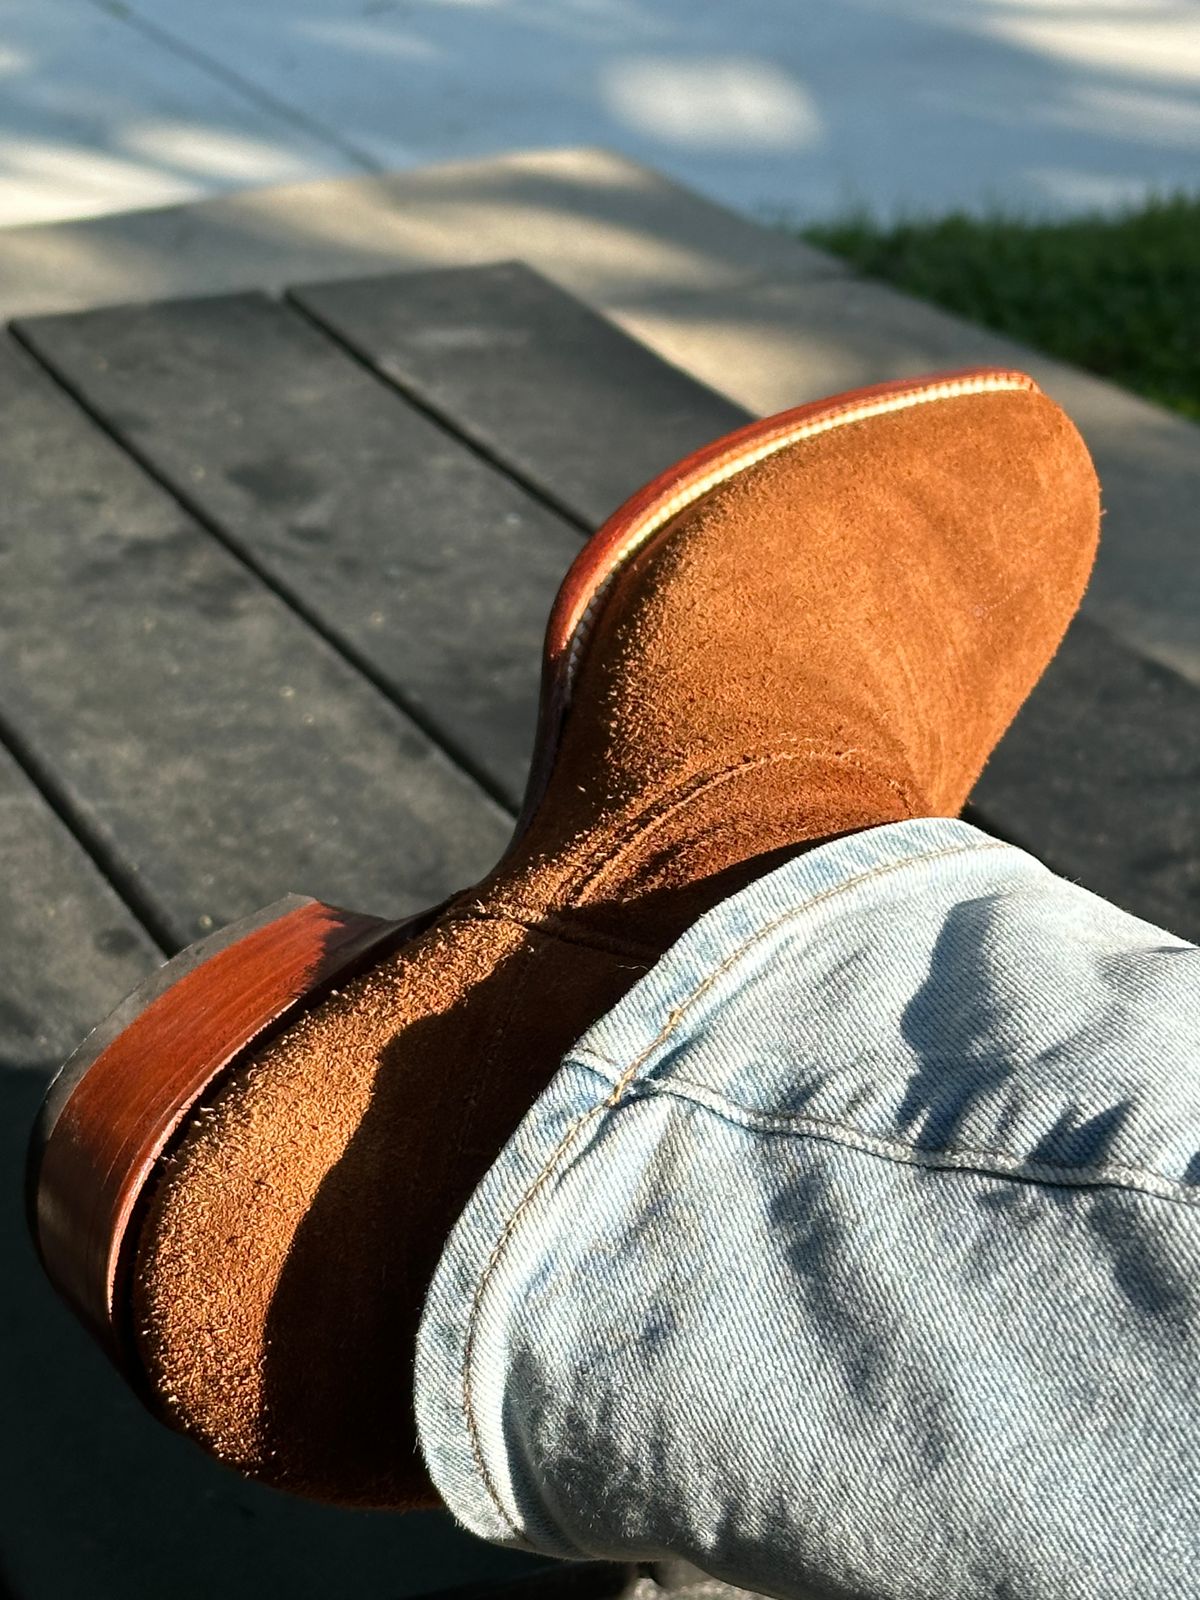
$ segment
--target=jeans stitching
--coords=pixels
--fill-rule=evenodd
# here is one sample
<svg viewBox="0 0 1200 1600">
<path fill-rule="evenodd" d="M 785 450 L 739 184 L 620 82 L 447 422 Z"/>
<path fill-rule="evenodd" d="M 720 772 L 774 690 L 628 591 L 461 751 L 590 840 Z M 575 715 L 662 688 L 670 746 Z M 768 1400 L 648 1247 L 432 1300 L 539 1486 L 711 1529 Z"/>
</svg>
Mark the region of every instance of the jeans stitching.
<svg viewBox="0 0 1200 1600">
<path fill-rule="evenodd" d="M 780 914 L 734 947 L 717 967 L 670 1011 L 658 1034 L 617 1080 L 607 1097 L 574 1118 L 510 1215 L 497 1238 L 477 1284 L 469 1310 L 463 1350 L 461 1406 L 473 1456 L 481 1480 L 499 1518 L 516 1539 L 522 1536 L 503 1508 L 495 1482 L 485 1459 L 475 1410 L 472 1376 L 482 1305 L 488 1285 L 524 1213 L 536 1198 L 584 1127 L 607 1110 L 615 1109 L 640 1069 L 671 1036 L 689 1009 L 750 949 L 788 922 L 797 920 L 813 909 L 867 882 L 913 866 L 957 856 L 1013 848 L 1001 841 L 973 842 L 882 863 L 822 891 Z"/>
<path fill-rule="evenodd" d="M 553 1173 L 562 1157 L 586 1124 L 605 1110 L 608 1104 L 604 1100 L 574 1119 L 512 1213 L 497 1239 L 478 1283 L 469 1313 L 463 1357 L 462 1407 L 475 1463 L 495 1510 L 507 1529 L 518 1539 L 522 1535 L 505 1512 L 484 1455 L 474 1408 L 472 1370 L 482 1301 L 488 1284 L 523 1214 Z"/>
<path fill-rule="evenodd" d="M 1093 1184 L 1126 1188 L 1185 1205 L 1200 1205 L 1200 1189 L 1136 1164 L 1113 1161 L 1090 1165 L 1062 1165 L 1033 1161 L 1014 1152 L 980 1147 L 947 1145 L 925 1150 L 907 1140 L 869 1133 L 832 1118 L 808 1114 L 765 1113 L 736 1103 L 692 1081 L 675 1075 L 667 1083 L 642 1083 L 635 1098 L 661 1098 L 676 1095 L 683 1101 L 759 1133 L 822 1140 L 892 1161 L 933 1169 L 957 1170 L 963 1162 L 989 1174 L 1058 1186 L 1081 1187 Z"/>
<path fill-rule="evenodd" d="M 688 1009 L 704 996 L 747 951 L 786 923 L 798 919 L 813 909 L 860 885 L 910 866 L 975 852 L 1012 849 L 998 840 L 984 844 L 973 842 L 919 856 L 883 863 L 806 899 L 800 906 L 792 907 L 756 931 L 728 954 L 689 995 L 671 1010 L 659 1034 L 631 1064 L 614 1086 L 606 1104 L 613 1106 L 647 1061 L 671 1035 Z"/>
</svg>

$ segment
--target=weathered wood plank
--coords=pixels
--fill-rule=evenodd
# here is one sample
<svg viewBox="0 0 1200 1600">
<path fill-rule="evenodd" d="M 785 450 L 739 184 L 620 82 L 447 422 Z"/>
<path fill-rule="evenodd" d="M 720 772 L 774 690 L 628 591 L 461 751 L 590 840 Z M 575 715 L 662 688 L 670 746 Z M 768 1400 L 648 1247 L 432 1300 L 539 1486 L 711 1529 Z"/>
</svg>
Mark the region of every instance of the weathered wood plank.
<svg viewBox="0 0 1200 1600">
<path fill-rule="evenodd" d="M 33 1256 L 24 1225 L 22 1187 L 25 1142 L 41 1086 L 35 1073 L 0 1073 L 0 1268 L 5 1282 L 0 1332 L 0 1414 L 4 1418 L 0 1465 L 0 1566 L 16 1600 L 61 1600 L 65 1595 L 101 1600 L 257 1600 L 278 1595 L 294 1600 L 397 1600 L 467 1584 L 504 1583 L 545 1563 L 483 1545 L 435 1514 L 411 1517 L 343 1511 L 308 1504 L 245 1482 L 151 1418 L 54 1295 Z"/>
<path fill-rule="evenodd" d="M 14 1069 L 32 1069 L 40 1086 L 87 1032 L 163 959 L 160 951 L 15 760 L 0 746 L 0 859 L 4 864 L 3 914 L 0 918 L 0 1076 Z"/>
<path fill-rule="evenodd" d="M 0 449 L 5 487 L 0 534 L 0 665 L 4 725 L 16 729 L 96 841 L 174 941 L 291 886 L 323 879 L 329 897 L 425 900 L 492 858 L 506 821 L 376 694 L 144 477 L 21 353 L 0 348 Z M 155 945 L 12 759 L 0 751 L 0 843 L 8 891 L 0 924 L 0 1066 L 37 1071 L 0 1071 L 0 1273 L 6 1285 L 0 1332 L 0 1405 L 7 1448 L 0 1452 L 0 1567 L 19 1600 L 83 1593 L 101 1600 L 156 1600 L 163 1594 L 245 1600 L 275 1591 L 323 1600 L 348 1581 L 361 1596 L 409 1594 L 514 1575 L 530 1564 L 478 1545 L 440 1518 L 401 1519 L 312 1508 L 242 1482 L 149 1418 L 51 1293 L 26 1238 L 22 1192 L 25 1146 L 47 1072 L 157 961 Z"/>
<path fill-rule="evenodd" d="M 568 297 L 519 265 L 393 276 L 296 290 L 296 300 L 379 371 L 449 417 L 491 452 L 593 522 L 681 451 L 747 419 L 745 413 L 670 368 L 651 378 L 645 368 L 656 359 L 593 314 L 565 309 Z M 1195 777 L 1200 695 L 1082 620 L 1071 630 L 1059 661 L 1011 729 L 974 795 L 976 821 L 1025 844 L 1058 870 L 1188 937 L 1200 937 L 1200 786 Z M 538 391 L 522 404 L 523 384 Z M 567 396 L 556 406 L 550 384 Z"/>
<path fill-rule="evenodd" d="M 508 1581 L 539 1564 L 479 1545 L 438 1517 L 408 1519 L 337 1512 L 305 1505 L 244 1483 L 151 1420 L 55 1297 L 35 1261 L 24 1224 L 23 1183 L 26 1143 L 48 1075 L 74 1044 L 158 962 L 161 953 L 24 772 L 0 746 L 0 859 L 5 863 L 4 911 L 0 921 L 0 1276 L 5 1286 L 0 1331 L 0 1415 L 5 1418 L 0 1463 L 0 1570 L 14 1600 L 55 1600 L 62 1595 L 86 1595 L 101 1600 L 158 1600 L 165 1592 L 186 1600 L 254 1600 L 276 1592 L 318 1600 L 343 1592 L 349 1572 L 360 1600 Z"/>
<path fill-rule="evenodd" d="M 578 532 L 377 378 L 298 313 L 257 294 L 107 310 L 32 322 L 23 331 L 36 350 L 170 486 L 252 560 L 391 695 L 410 710 L 510 807 L 519 804 L 532 740 L 541 639 L 553 595 L 580 542 Z"/>
<path fill-rule="evenodd" d="M 594 526 L 665 465 L 746 420 L 742 409 L 662 360 L 574 298 L 519 262 L 409 274 L 307 287 L 292 292 L 293 299 L 378 369 L 588 526 Z"/>
<path fill-rule="evenodd" d="M 1057 657 L 984 772 L 973 797 L 984 819 L 1088 888 L 1136 914 L 1194 942 L 1200 942 L 1200 692 L 1183 678 L 1125 648 L 1100 626 L 1080 616 L 1073 625 Z"/>
<path fill-rule="evenodd" d="M 507 832 L 507 818 L 436 746 L 125 456 L 21 350 L 0 347 L 0 464 L 6 488 L 0 515 L 0 659 L 6 722 L 55 777 L 72 821 L 104 855 L 125 896 L 164 943 L 182 943 L 294 888 L 368 911 L 400 911 L 432 902 L 491 863 Z"/>
<path fill-rule="evenodd" d="M 0 667 L 5 715 L 55 772 L 65 803 L 176 941 L 210 915 L 222 920 L 288 886 L 333 893 L 344 876 L 383 910 L 406 833 L 437 832 L 444 820 L 388 790 L 407 759 L 380 751 L 395 738 L 451 797 L 449 829 L 503 832 L 503 823 L 405 722 L 135 468 L 20 356 L 0 350 L 0 452 L 7 482 L 0 570 Z M 24 1600 L 76 1592 L 103 1597 L 179 1596 L 342 1593 L 402 1596 L 500 1576 L 510 1559 L 455 1536 L 439 1518 L 423 1522 L 321 1511 L 243 1485 L 146 1419 L 49 1295 L 23 1240 L 18 1177 L 37 1075 L 0 1073 L 0 1168 L 9 1187 L 0 1244 L 12 1308 L 0 1332 L 7 1452 L 0 1454 L 4 1574 Z M 977 796 L 986 820 L 1082 881 L 1175 930 L 1196 935 L 1196 695 L 1081 622 L 983 779 Z M 68 948 L 111 926 L 110 959 L 141 969 L 153 949 L 24 779 L 0 759 L 0 843 L 30 858 L 10 936 L 31 946 L 5 996 L 29 998 L 42 950 L 56 984 L 71 986 Z M 154 406 L 182 406 L 188 428 L 175 432 L 169 416 L 130 417 L 147 409 L 148 379 L 131 407 L 129 376 L 111 392 L 135 438 L 180 485 L 217 439 L 222 473 L 257 458 L 233 448 L 248 420 L 220 397 L 219 339 L 205 358 L 210 411 L 186 409 L 187 362 L 160 348 L 171 375 Z M 305 342 L 282 338 L 288 427 L 252 440 L 279 443 L 275 459 L 304 467 L 323 402 L 303 393 Z M 353 443 L 344 432 L 331 444 L 321 488 L 281 499 L 268 548 L 284 551 L 288 516 L 313 529 L 323 493 L 343 509 L 327 522 L 342 540 L 357 503 L 340 485 L 338 465 Z M 238 536 L 270 498 L 271 465 L 262 476 L 204 499 L 202 508 Z M 637 466 L 638 479 L 739 417 L 716 421 L 706 399 L 695 402 L 696 437 Z M 88 985 L 119 981 L 101 966 L 81 973 L 81 995 L 50 1004 L 64 1049 Z M 540 416 L 537 447 L 569 491 L 571 437 L 557 455 L 550 415 Z M 492 612 L 496 661 L 527 647 L 520 620 Z M 27 1015 L 12 1034 L 35 1065 L 52 1046 Z M 279 387 L 260 343 L 258 388 L 238 380 L 265 410 Z M 575 349 L 572 406 L 585 404 L 591 367 L 586 342 Z M 314 541 L 307 604 L 315 611 L 330 549 Z M 359 653 L 361 612 L 335 619 L 331 606 L 321 617 Z M 356 470 L 373 475 L 391 437 L 381 422 Z M 621 454 L 594 520 L 637 483 L 614 484 L 630 459 Z M 50 919 L 39 932 L 39 895 L 63 904 L 63 939 Z M 639 413 L 635 391 L 621 428 L 653 430 L 662 416 Z M 595 480 L 560 497 L 584 520 L 585 495 L 601 501 Z M 537 482 L 532 441 L 518 437 L 512 459 Z M 607 435 L 593 426 L 587 447 L 602 459 Z M 366 494 L 369 516 L 381 526 L 387 504 Z M 494 683 L 479 693 L 484 711 L 504 698 Z M 408 459 L 394 481 L 398 495 L 417 469 Z M 368 588 L 378 546 L 360 552 Z M 349 416 L 359 401 L 350 385 L 340 392 Z M 298 652 L 309 665 L 283 675 Z M 519 578 L 529 557 L 507 563 Z M 394 658 L 401 689 L 409 667 Z"/>
</svg>

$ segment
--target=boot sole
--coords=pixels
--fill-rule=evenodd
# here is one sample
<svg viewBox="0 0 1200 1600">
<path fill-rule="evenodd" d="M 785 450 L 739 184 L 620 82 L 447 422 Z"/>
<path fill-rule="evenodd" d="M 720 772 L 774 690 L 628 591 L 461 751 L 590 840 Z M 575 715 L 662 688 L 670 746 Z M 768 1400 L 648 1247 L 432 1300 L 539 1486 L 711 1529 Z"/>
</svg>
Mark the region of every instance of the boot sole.
<svg viewBox="0 0 1200 1600">
<path fill-rule="evenodd" d="M 322 1000 L 335 987 L 429 927 L 441 908 L 396 923 L 293 895 L 183 950 L 133 992 L 67 1061 L 48 1091 L 29 1149 L 28 1206 L 35 1244 L 49 1277 L 128 1378 L 141 1390 L 141 1374 L 128 1321 L 127 1283 L 145 1201 L 163 1161 L 205 1099 L 245 1055 Z M 1038 389 L 1033 380 L 1016 371 L 975 369 L 865 388 L 752 423 L 678 462 L 627 501 L 584 546 L 562 583 L 547 626 L 535 752 L 514 845 L 530 826 L 549 783 L 580 660 L 614 576 L 676 516 L 715 487 L 793 443 L 856 421 L 930 402 L 984 392 Z"/>
</svg>

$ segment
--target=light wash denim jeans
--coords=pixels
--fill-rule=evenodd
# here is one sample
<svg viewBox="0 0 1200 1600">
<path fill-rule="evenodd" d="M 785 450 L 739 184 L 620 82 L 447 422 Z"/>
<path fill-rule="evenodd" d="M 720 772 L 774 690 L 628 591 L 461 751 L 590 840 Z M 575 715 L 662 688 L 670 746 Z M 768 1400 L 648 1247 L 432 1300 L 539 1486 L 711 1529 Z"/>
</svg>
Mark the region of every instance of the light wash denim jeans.
<svg viewBox="0 0 1200 1600">
<path fill-rule="evenodd" d="M 709 912 L 574 1049 L 476 1192 L 449 1241 L 428 1297 L 417 1358 L 420 1437 L 435 1482 L 454 1514 L 484 1538 L 566 1557 L 686 1557 L 719 1578 L 781 1596 L 867 1596 L 884 1600 L 1161 1600 L 1200 1596 L 1200 949 L 1129 916 L 959 821 L 913 821 L 853 836 L 802 855 Z"/>
</svg>

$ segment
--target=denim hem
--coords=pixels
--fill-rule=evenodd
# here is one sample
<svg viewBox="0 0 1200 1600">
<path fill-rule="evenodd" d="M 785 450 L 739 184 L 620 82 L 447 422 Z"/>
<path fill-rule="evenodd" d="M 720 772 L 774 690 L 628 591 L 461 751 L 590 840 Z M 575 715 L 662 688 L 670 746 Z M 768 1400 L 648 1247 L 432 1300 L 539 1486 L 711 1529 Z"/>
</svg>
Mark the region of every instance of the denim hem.
<svg viewBox="0 0 1200 1600">
<path fill-rule="evenodd" d="M 602 1553 L 567 1539 L 548 1519 L 532 1526 L 516 1507 L 537 1502 L 512 1482 L 516 1453 L 505 1442 L 520 1420 L 505 1415 L 501 1330 L 512 1309 L 503 1284 L 554 1268 L 541 1260 L 539 1219 L 553 1206 L 557 1181 L 605 1133 L 614 1110 L 660 1066 L 682 1015 L 699 1000 L 719 1007 L 723 989 L 737 987 L 744 964 L 786 925 L 822 915 L 828 904 L 855 895 L 870 904 L 886 880 L 908 868 L 985 851 L 1004 852 L 1051 878 L 1021 851 L 956 820 L 917 819 L 855 834 L 800 855 L 734 895 L 701 918 L 574 1048 L 480 1184 L 452 1231 L 428 1291 L 417 1345 L 415 1397 L 419 1437 L 432 1480 L 451 1512 L 477 1535 L 502 1545 L 574 1559 Z"/>
</svg>

